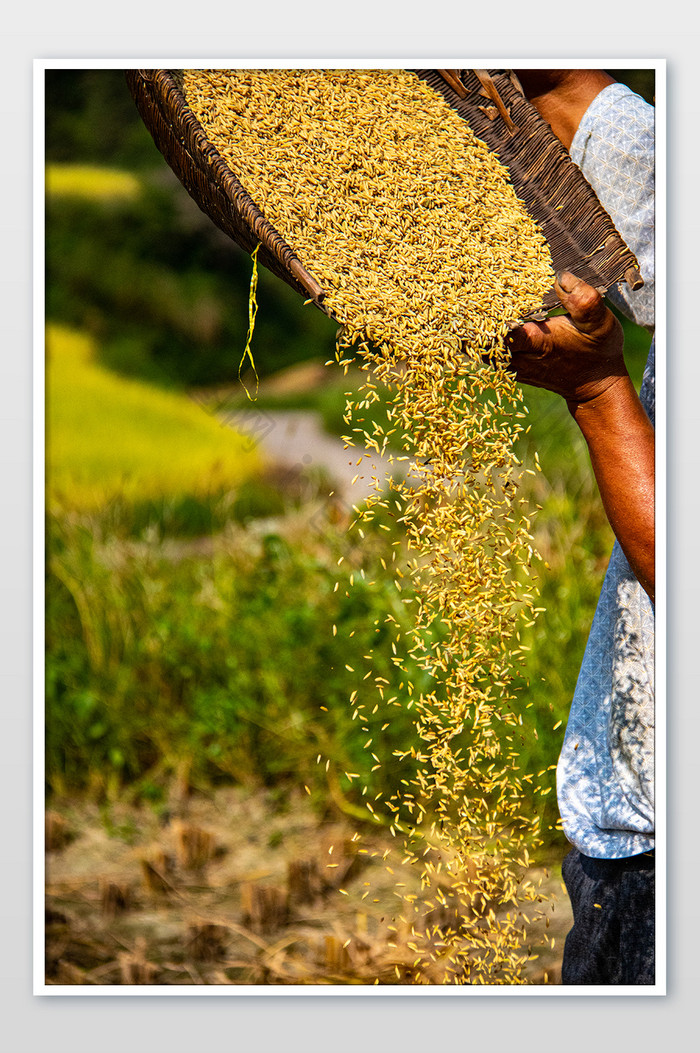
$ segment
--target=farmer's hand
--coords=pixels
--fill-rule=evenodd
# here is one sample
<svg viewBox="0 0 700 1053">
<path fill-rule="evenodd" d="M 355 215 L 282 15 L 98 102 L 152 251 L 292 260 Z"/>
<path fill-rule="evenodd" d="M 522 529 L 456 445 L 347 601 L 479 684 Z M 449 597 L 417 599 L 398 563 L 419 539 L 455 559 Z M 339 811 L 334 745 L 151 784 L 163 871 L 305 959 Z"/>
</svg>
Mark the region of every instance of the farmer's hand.
<svg viewBox="0 0 700 1053">
<path fill-rule="evenodd" d="M 570 411 L 575 414 L 578 406 L 600 397 L 621 379 L 628 376 L 623 357 L 623 333 L 620 325 L 596 290 L 569 272 L 562 272 L 554 286 L 568 315 L 554 317 L 542 322 L 529 322 L 512 331 L 508 339 L 512 365 L 520 382 L 550 390 L 561 395 L 568 403 Z"/>
<path fill-rule="evenodd" d="M 528 323 L 511 333 L 512 364 L 520 381 L 557 392 L 567 400 L 568 406 L 586 441 L 607 517 L 636 577 L 654 602 L 655 579 L 654 558 L 654 431 L 624 365 L 622 328 L 594 289 L 567 271 L 560 275 L 556 289 L 569 316 L 554 317 L 543 323 Z"/>
</svg>

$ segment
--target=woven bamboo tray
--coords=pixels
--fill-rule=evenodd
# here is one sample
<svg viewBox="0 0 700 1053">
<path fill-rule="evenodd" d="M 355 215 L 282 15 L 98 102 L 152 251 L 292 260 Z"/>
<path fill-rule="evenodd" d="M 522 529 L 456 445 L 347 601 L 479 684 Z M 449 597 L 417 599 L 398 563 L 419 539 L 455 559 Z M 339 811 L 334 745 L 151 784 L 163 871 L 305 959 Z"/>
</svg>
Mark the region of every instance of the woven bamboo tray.
<svg viewBox="0 0 700 1053">
<path fill-rule="evenodd" d="M 570 270 L 604 293 L 613 285 L 624 281 L 634 289 L 643 284 L 635 256 L 625 244 L 592 189 L 557 138 L 526 98 L 513 72 L 506 70 L 413 70 L 445 98 L 508 169 L 514 188 L 548 240 L 555 271 Z M 306 298 L 311 298 L 323 309 L 324 290 L 266 218 L 207 137 L 173 77 L 172 70 L 127 70 L 127 82 L 142 118 L 162 154 L 195 202 L 218 226 L 250 254 L 259 243 L 259 261 Z M 544 317 L 547 310 L 560 305 L 553 287 L 543 299 L 543 311 L 530 317 Z"/>
</svg>

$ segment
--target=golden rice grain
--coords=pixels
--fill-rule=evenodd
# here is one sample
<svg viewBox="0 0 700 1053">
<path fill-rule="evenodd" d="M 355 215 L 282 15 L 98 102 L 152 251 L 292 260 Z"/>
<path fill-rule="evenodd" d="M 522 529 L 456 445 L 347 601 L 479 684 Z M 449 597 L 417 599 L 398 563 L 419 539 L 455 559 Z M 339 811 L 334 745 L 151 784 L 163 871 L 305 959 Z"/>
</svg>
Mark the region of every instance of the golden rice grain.
<svg viewBox="0 0 700 1053">
<path fill-rule="evenodd" d="M 405 70 L 187 70 L 182 75 L 183 92 L 207 134 L 261 210 L 327 292 L 325 305 L 340 324 L 336 360 L 346 370 L 355 346 L 366 378 L 359 395 L 348 394 L 346 446 L 362 445 L 407 468 L 404 479 L 374 480 L 375 490 L 354 524 L 358 533 L 383 510 L 405 527 L 407 558 L 400 565 L 394 548 L 391 560 L 397 597 L 414 608 L 414 628 L 392 643 L 394 665 L 401 671 L 412 657 L 436 686 L 419 694 L 404 675 L 401 695 L 385 701 L 382 678 L 374 678 L 381 704 L 411 708 L 423 748 L 396 752 L 397 758 L 414 761 L 414 772 L 382 806 L 403 843 L 395 855 L 418 866 L 425 889 L 441 874 L 450 887 L 450 923 L 420 924 L 426 901 L 402 893 L 406 916 L 415 923 L 416 983 L 427 982 L 417 965 L 433 961 L 440 946 L 449 983 L 522 983 L 525 932 L 520 904 L 542 902 L 538 889 L 520 879 L 539 836 L 537 818 L 528 812 L 531 776 L 520 771 L 517 750 L 500 731 L 523 726 L 515 705 L 516 680 L 527 649 L 518 635 L 537 615 L 531 519 L 520 485 L 522 472 L 537 473 L 519 464 L 514 443 L 526 428 L 527 413 L 509 366 L 504 339 L 512 322 L 538 309 L 553 277 L 547 242 L 514 191 L 506 169 L 441 97 L 415 75 Z M 366 426 L 363 415 L 384 387 L 391 395 L 387 424 Z M 383 818 L 367 800 L 367 810 L 377 822 Z"/>
</svg>

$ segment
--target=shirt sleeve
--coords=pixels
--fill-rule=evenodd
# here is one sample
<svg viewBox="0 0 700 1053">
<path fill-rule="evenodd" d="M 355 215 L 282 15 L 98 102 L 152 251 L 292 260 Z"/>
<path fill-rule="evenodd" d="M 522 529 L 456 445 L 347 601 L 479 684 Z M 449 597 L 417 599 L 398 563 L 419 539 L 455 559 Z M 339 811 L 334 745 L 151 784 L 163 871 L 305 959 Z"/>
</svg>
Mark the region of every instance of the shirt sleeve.
<svg viewBox="0 0 700 1053">
<path fill-rule="evenodd" d="M 615 83 L 602 90 L 588 108 L 573 139 L 569 154 L 594 190 L 625 242 L 637 257 L 644 282 L 642 289 L 633 292 L 625 283 L 612 287 L 607 296 L 628 318 L 652 331 L 654 325 L 655 240 L 654 231 L 655 212 L 654 108 L 624 85 Z"/>
</svg>

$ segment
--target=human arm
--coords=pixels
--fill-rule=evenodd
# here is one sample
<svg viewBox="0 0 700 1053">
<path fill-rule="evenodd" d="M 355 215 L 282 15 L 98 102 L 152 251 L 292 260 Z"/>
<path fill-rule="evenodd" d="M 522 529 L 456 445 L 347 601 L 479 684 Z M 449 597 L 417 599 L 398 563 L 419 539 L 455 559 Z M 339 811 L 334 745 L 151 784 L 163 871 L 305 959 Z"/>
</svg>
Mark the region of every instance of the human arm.
<svg viewBox="0 0 700 1053">
<path fill-rule="evenodd" d="M 613 530 L 637 579 L 654 602 L 654 429 L 640 401 L 624 364 L 622 329 L 597 291 L 566 271 L 558 277 L 556 289 L 568 316 L 555 316 L 542 323 L 529 322 L 513 331 L 509 339 L 512 365 L 520 382 L 551 390 L 563 397 L 587 444 L 603 505 Z"/>
</svg>

